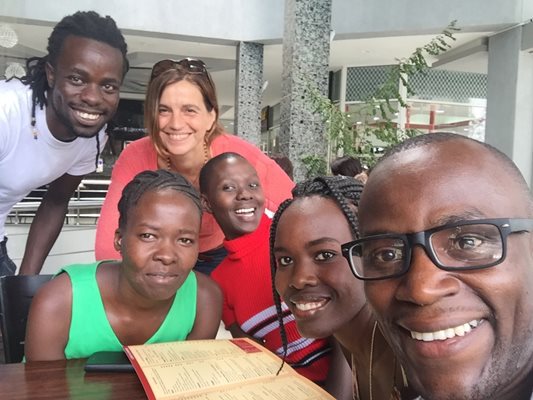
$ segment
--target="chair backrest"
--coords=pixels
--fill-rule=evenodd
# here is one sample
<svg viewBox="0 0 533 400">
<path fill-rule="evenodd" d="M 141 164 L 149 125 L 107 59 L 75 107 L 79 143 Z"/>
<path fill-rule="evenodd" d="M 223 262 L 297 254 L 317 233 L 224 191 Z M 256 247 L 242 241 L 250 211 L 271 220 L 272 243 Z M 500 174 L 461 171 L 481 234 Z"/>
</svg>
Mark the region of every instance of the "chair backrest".
<svg viewBox="0 0 533 400">
<path fill-rule="evenodd" d="M 25 276 L 19 275 L 17 276 L 4 276 L 0 278 L 0 305 L 2 336 L 5 358 L 5 363 L 17 363 L 22 361 L 24 353 L 24 345 L 26 326 L 29 309 L 33 297 L 39 288 L 53 277 L 53 275 L 43 275 Z"/>
</svg>

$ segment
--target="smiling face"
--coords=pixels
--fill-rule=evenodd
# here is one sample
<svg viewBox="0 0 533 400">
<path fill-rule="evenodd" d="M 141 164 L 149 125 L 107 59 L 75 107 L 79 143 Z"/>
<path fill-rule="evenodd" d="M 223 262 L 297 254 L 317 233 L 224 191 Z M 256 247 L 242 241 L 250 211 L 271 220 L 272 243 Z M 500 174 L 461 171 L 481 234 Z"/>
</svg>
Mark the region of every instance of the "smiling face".
<svg viewBox="0 0 533 400">
<path fill-rule="evenodd" d="M 189 154 L 204 158 L 204 142 L 207 131 L 211 130 L 215 122 L 216 114 L 214 110 L 208 111 L 201 92 L 197 86 L 186 80 L 182 80 L 169 85 L 163 90 L 159 102 L 158 117 L 159 133 L 162 146 L 172 155 L 177 155 L 181 156 Z"/>
<path fill-rule="evenodd" d="M 115 236 L 115 248 L 122 253 L 122 275 L 127 283 L 138 294 L 150 300 L 166 300 L 172 297 L 181 286 L 194 266 L 198 255 L 198 245 L 200 225 L 200 214 L 197 206 L 185 195 L 171 189 L 156 191 L 151 191 L 144 193 L 136 205 L 129 210 L 127 224 Z"/>
<path fill-rule="evenodd" d="M 320 338 L 330 336 L 350 322 L 362 308 L 365 302 L 362 282 L 354 277 L 346 260 L 341 254 L 341 244 L 353 240 L 349 225 L 339 206 L 331 199 L 315 196 L 296 199 L 281 215 L 277 228 L 274 246 L 274 255 L 276 262 L 275 287 L 295 317 L 299 332 L 305 337 Z"/>
<path fill-rule="evenodd" d="M 256 230 L 261 220 L 264 209 L 265 198 L 259 179 L 255 170 L 247 160 L 239 157 L 233 157 L 220 160 L 212 170 L 209 177 L 206 191 L 202 196 L 205 207 L 209 212 L 213 213 L 226 238 L 230 240 Z"/>
<path fill-rule="evenodd" d="M 94 137 L 115 114 L 119 100 L 119 90 L 123 76 L 123 57 L 120 50 L 98 41 L 71 35 L 65 38 L 61 51 L 54 66 L 47 64 L 46 68 L 48 83 L 50 87 L 48 94 L 48 106 L 46 110 L 47 123 L 50 130 L 55 137 L 60 140 L 71 140 L 77 137 Z"/>
<path fill-rule="evenodd" d="M 507 238 L 508 252 L 504 262 L 488 269 L 458 272 L 451 272 L 438 269 L 420 246 L 414 247 L 409 271 L 402 277 L 365 283 L 366 294 L 394 351 L 407 371 L 409 382 L 425 399 L 502 399 L 521 398 L 513 390 L 524 390 L 523 385 L 533 367 L 533 256 L 533 238 L 531 233 L 514 233 Z M 412 233 L 441 225 L 449 220 L 515 217 L 531 218 L 527 195 L 503 163 L 482 146 L 465 140 L 452 140 L 407 150 L 392 157 L 374 169 L 364 190 L 359 209 L 361 237 L 379 233 Z"/>
</svg>

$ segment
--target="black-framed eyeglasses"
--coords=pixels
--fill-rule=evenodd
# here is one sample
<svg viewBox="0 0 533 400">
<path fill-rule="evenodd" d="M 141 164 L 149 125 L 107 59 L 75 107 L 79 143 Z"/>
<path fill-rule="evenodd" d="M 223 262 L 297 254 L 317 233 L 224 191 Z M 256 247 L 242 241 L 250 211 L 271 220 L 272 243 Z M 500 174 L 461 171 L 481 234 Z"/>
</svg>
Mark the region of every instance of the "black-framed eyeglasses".
<svg viewBox="0 0 533 400">
<path fill-rule="evenodd" d="M 207 74 L 207 68 L 205 64 L 202 60 L 190 58 L 182 58 L 184 59 L 177 60 L 165 59 L 155 63 L 152 69 L 150 80 L 151 81 L 162 73 L 170 69 L 183 69 L 191 74 Z"/>
<path fill-rule="evenodd" d="M 533 219 L 519 219 L 500 218 L 494 219 L 466 220 L 447 224 L 420 232 L 403 234 L 380 234 L 370 236 L 341 245 L 343 255 L 348 261 L 354 275 L 358 278 L 364 280 L 379 280 L 398 277 L 406 273 L 409 269 L 411 262 L 412 250 L 415 245 L 421 245 L 431 260 L 438 268 L 449 271 L 473 270 L 491 267 L 503 262 L 506 256 L 508 235 L 520 232 L 530 232 L 533 227 Z"/>
</svg>

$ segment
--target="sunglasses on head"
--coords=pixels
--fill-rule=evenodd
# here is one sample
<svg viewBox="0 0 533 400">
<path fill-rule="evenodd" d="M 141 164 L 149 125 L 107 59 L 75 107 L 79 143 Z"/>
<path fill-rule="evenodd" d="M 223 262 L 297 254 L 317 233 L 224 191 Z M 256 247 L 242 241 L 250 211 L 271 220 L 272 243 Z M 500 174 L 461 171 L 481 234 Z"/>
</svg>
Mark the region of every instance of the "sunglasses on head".
<svg viewBox="0 0 533 400">
<path fill-rule="evenodd" d="M 177 69 L 184 70 L 191 74 L 207 74 L 207 70 L 206 66 L 204 62 L 198 59 L 188 58 L 184 58 L 177 61 L 168 59 L 162 60 L 158 62 L 153 66 L 151 74 L 150 81 L 169 69 Z"/>
</svg>

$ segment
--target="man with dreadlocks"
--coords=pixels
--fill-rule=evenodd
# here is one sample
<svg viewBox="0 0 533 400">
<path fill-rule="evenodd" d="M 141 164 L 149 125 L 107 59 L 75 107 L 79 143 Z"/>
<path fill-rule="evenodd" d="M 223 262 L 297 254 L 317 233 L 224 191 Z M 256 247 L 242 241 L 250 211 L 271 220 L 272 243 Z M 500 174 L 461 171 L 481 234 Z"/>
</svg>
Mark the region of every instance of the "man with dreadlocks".
<svg viewBox="0 0 533 400">
<path fill-rule="evenodd" d="M 119 100 L 119 89 L 129 66 L 126 56 L 128 46 L 111 16 L 102 17 L 95 12 L 87 11 L 64 17 L 54 28 L 48 40 L 47 55 L 43 57 L 32 57 L 27 62 L 27 75 L 20 80 L 0 81 L 0 276 L 14 274 L 16 267 L 7 255 L 4 225 L 10 209 L 32 190 L 48 184 L 48 189 L 32 222 L 19 274 L 38 274 L 62 227 L 69 200 L 84 176 L 95 169 L 100 151 L 106 140 L 105 127 L 116 111 Z"/>
<path fill-rule="evenodd" d="M 219 327 L 222 304 L 222 295 L 217 285 L 204 274 L 192 271 L 197 259 L 202 209 L 198 192 L 183 176 L 164 170 L 140 172 L 124 189 L 119 204 L 119 226 L 115 233 L 114 246 L 123 258 L 119 261 L 105 261 L 64 267 L 59 274 L 41 289 L 33 300 L 29 314 L 25 346 L 26 360 L 49 360 L 85 358 L 99 351 L 121 351 L 123 345 L 215 338 Z"/>
</svg>

